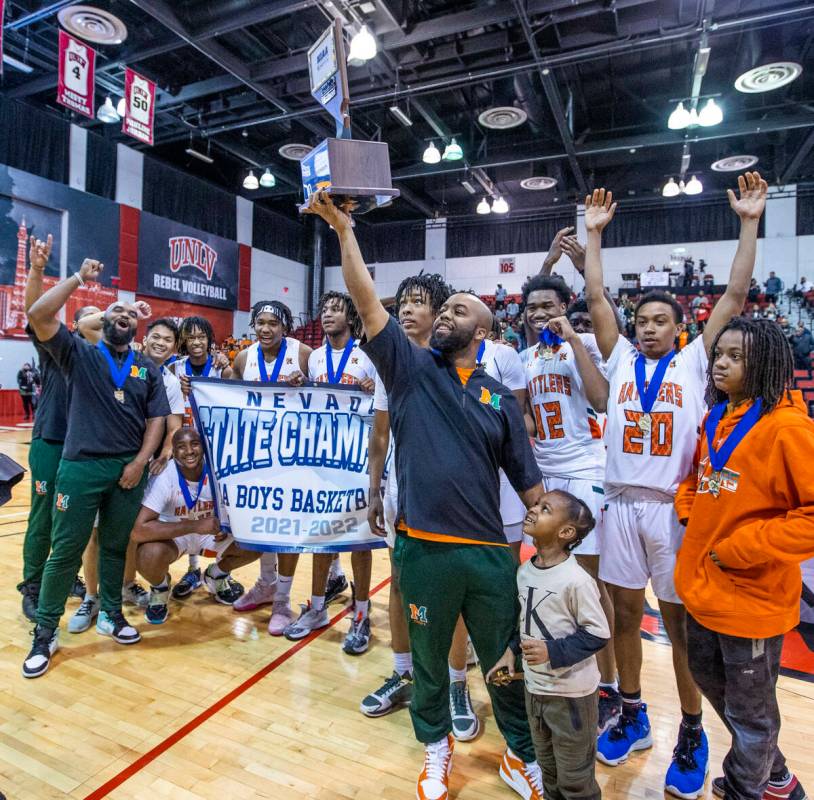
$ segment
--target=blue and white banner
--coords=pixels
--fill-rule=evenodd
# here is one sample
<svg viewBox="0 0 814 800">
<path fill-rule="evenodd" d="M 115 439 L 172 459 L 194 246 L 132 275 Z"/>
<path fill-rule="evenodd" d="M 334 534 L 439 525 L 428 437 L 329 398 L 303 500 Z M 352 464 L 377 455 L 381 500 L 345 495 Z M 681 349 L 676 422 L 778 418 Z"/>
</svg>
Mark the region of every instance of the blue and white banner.
<svg viewBox="0 0 814 800">
<path fill-rule="evenodd" d="M 193 377 L 191 398 L 195 423 L 204 440 L 207 458 L 217 488 L 216 505 L 224 529 L 229 530 L 240 544 L 254 550 L 310 552 L 335 552 L 371 549 L 387 546 L 384 539 L 371 533 L 367 520 L 369 476 L 368 465 L 368 442 L 373 413 L 373 397 L 353 387 L 318 384 L 303 387 L 266 383 L 228 381 Z"/>
</svg>

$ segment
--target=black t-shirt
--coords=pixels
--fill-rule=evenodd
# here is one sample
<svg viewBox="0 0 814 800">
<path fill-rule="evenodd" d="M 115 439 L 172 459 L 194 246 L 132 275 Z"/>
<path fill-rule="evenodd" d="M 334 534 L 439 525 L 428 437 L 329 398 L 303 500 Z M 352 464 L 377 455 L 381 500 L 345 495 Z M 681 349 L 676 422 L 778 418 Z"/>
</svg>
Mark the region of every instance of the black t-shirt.
<svg viewBox="0 0 814 800">
<path fill-rule="evenodd" d="M 141 449 L 147 419 L 170 415 L 170 410 L 162 377 L 157 366 L 140 352 L 134 352 L 134 360 L 123 387 L 126 402 L 120 403 L 114 396 L 115 388 L 107 360 L 99 348 L 78 337 L 72 336 L 62 323 L 56 335 L 42 344 L 60 368 L 67 382 L 69 399 L 67 433 L 62 457 L 71 460 L 79 460 L 133 454 Z M 118 354 L 109 350 L 117 364 L 121 364 L 126 353 Z"/>
<path fill-rule="evenodd" d="M 491 544 L 506 544 L 500 512 L 500 468 L 504 469 L 515 491 L 522 492 L 541 482 L 542 477 L 533 455 L 519 404 L 510 390 L 477 367 L 463 387 L 454 367 L 433 351 L 413 345 L 392 317 L 380 333 L 361 348 L 370 357 L 388 392 L 390 420 L 394 436 L 399 490 L 398 514 L 410 529 Z"/>
<path fill-rule="evenodd" d="M 63 375 L 48 351 L 42 345 L 29 325 L 26 330 L 36 350 L 40 364 L 42 389 L 37 408 L 32 435 L 33 438 L 40 438 L 54 442 L 64 442 L 67 426 L 68 389 Z"/>
</svg>

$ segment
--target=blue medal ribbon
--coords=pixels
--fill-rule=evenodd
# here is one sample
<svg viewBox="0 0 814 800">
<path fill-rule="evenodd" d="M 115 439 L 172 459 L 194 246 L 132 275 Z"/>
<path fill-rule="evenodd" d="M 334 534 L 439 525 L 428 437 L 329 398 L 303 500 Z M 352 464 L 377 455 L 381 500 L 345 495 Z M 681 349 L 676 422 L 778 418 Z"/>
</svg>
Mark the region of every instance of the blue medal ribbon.
<svg viewBox="0 0 814 800">
<path fill-rule="evenodd" d="M 208 356 L 203 368 L 201 375 L 204 377 L 208 377 L 212 368 L 212 360 L 211 356 Z M 192 366 L 188 356 L 185 362 L 185 374 L 188 376 L 193 376 Z"/>
<path fill-rule="evenodd" d="M 356 343 L 354 339 L 350 338 L 346 345 L 336 371 L 334 370 L 333 359 L 333 349 L 330 345 L 330 341 L 326 345 L 326 362 L 328 383 L 333 384 L 339 383 L 344 373 L 345 368 Z"/>
<path fill-rule="evenodd" d="M 539 335 L 539 342 L 544 345 L 552 348 L 563 344 L 564 340 L 560 337 L 552 332 L 549 328 L 544 328 Z"/>
<path fill-rule="evenodd" d="M 113 382 L 117 390 L 121 390 L 124 385 L 134 361 L 135 355 L 133 351 L 129 350 L 128 355 L 121 366 L 118 365 L 106 346 L 102 341 L 97 342 L 97 349 L 101 352 L 108 364 L 110 375 Z"/>
<path fill-rule="evenodd" d="M 284 362 L 287 348 L 287 340 L 283 338 L 270 378 L 267 372 L 265 360 L 259 344 L 257 349 L 259 373 L 261 378 L 261 382 L 277 382 L 279 377 L 280 372 Z"/>
<path fill-rule="evenodd" d="M 720 449 L 716 450 L 714 445 L 717 428 L 725 412 L 727 403 L 723 402 L 714 406 L 708 415 L 705 425 L 705 431 L 707 438 L 710 463 L 715 473 L 721 473 L 729 459 L 739 444 L 759 420 L 762 409 L 762 398 L 758 397 L 753 404 L 744 414 L 722 445 Z"/>
<path fill-rule="evenodd" d="M 486 347 L 486 341 L 484 340 L 480 345 L 477 353 L 476 360 L 476 365 L 481 365 L 484 359 Z"/>
<path fill-rule="evenodd" d="M 188 511 L 192 513 L 199 499 L 207 478 L 207 471 L 205 467 L 198 485 L 195 497 L 191 496 L 187 482 L 182 473 L 180 466 L 175 462 L 178 478 L 179 485 Z"/>
<path fill-rule="evenodd" d="M 640 353 L 635 363 L 635 374 L 636 384 L 642 408 L 645 414 L 650 413 L 657 399 L 659 391 L 668 367 L 675 355 L 675 351 L 671 351 L 659 360 L 652 378 L 646 388 L 646 357 Z"/>
</svg>

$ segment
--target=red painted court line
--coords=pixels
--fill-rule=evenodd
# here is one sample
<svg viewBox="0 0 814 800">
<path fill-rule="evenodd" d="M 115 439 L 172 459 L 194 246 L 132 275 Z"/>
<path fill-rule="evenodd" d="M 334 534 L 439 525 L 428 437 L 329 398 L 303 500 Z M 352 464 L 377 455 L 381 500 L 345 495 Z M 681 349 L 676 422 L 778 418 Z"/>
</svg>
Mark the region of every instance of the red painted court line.
<svg viewBox="0 0 814 800">
<path fill-rule="evenodd" d="M 313 632 L 295 644 L 267 665 L 173 733 L 101 786 L 86 796 L 83 800 L 100 800 L 122 784 L 188 735 L 209 719 L 260 681 L 325 632 L 334 626 L 350 612 L 352 606 L 349 606 L 333 617 L 325 628 Z M 370 596 L 374 595 L 390 583 L 389 577 L 370 590 Z"/>
</svg>

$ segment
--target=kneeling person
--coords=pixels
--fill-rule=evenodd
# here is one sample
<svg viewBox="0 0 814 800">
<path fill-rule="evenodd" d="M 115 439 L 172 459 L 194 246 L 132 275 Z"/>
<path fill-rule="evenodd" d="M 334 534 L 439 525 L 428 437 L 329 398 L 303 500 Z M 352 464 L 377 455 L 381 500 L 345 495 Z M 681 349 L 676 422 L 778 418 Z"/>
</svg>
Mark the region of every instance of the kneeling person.
<svg viewBox="0 0 814 800">
<path fill-rule="evenodd" d="M 221 532 L 219 520 L 214 514 L 214 504 L 210 477 L 204 467 L 203 447 L 198 431 L 183 427 L 175 433 L 172 442 L 173 460 L 164 471 L 150 480 L 132 534 L 132 539 L 138 544 L 137 569 L 150 584 L 150 595 L 145 617 L 151 624 L 161 624 L 167 619 L 170 588 L 169 566 L 181 556 L 213 552 L 217 560 L 204 571 L 204 584 L 217 601 L 229 606 L 243 594 L 243 587 L 230 577 L 231 570 L 255 561 L 261 554 L 241 550 L 230 536 Z"/>
</svg>

